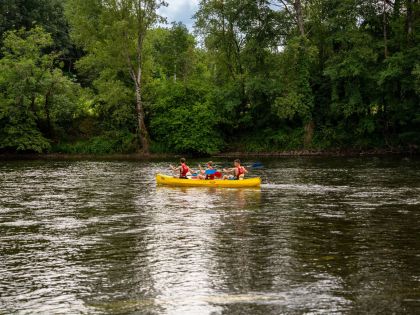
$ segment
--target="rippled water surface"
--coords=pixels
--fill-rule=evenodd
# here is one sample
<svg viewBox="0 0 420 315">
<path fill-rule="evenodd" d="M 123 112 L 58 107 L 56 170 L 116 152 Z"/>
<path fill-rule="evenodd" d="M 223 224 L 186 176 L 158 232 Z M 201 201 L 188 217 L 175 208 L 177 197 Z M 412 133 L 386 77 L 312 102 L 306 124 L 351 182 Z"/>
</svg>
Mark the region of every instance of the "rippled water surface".
<svg viewBox="0 0 420 315">
<path fill-rule="evenodd" d="M 265 168 L 253 171 L 251 175 L 263 177 L 262 189 L 163 188 L 155 185 L 154 174 L 167 168 L 167 162 L 79 161 L 0 161 L 0 314 L 231 314 L 264 314 L 337 313 L 414 314 L 420 311 L 420 160 L 412 158 L 286 158 L 264 161 Z"/>
</svg>

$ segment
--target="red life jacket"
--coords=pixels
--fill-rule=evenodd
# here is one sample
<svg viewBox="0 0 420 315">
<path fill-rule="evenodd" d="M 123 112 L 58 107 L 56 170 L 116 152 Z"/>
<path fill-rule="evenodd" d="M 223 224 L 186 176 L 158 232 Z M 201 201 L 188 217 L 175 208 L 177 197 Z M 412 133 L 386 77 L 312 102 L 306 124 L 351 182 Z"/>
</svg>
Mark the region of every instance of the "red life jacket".
<svg viewBox="0 0 420 315">
<path fill-rule="evenodd" d="M 243 176 L 245 173 L 245 171 L 243 167 L 241 166 L 239 167 L 237 167 L 237 174 L 236 176 L 238 180 L 242 174 Z"/>
<path fill-rule="evenodd" d="M 205 179 L 208 180 L 214 180 L 215 178 L 215 174 L 210 174 L 212 175 L 207 174 Z M 212 167 L 211 170 L 213 170 Z"/>
<path fill-rule="evenodd" d="M 189 170 L 188 166 L 184 163 L 181 164 L 180 177 L 182 178 L 186 178 L 187 174 L 189 171 Z"/>
</svg>

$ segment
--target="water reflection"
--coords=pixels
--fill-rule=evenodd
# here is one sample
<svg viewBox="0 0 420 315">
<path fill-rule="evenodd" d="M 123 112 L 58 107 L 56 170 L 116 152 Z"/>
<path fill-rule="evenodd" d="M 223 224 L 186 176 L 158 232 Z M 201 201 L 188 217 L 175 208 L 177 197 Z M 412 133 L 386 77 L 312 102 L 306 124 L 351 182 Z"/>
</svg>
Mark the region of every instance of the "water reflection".
<svg viewBox="0 0 420 315">
<path fill-rule="evenodd" d="M 213 314 L 346 313 L 414 313 L 420 306 L 420 237 L 417 224 L 420 218 L 420 162 L 411 160 L 368 159 L 286 159 L 264 163 L 271 173 L 270 182 L 265 182 L 262 189 L 233 189 L 156 187 L 153 175 L 168 163 L 102 162 L 1 162 L 0 171 L 0 313 L 77 313 Z M 258 170 L 254 174 L 264 176 L 266 170 Z"/>
<path fill-rule="evenodd" d="M 187 187 L 174 187 L 156 186 L 156 206 L 160 206 L 167 207 L 173 205 L 177 207 L 198 207 L 218 209 L 216 208 L 245 209 L 258 208 L 261 202 L 261 190 L 258 188 L 225 188 Z"/>
</svg>

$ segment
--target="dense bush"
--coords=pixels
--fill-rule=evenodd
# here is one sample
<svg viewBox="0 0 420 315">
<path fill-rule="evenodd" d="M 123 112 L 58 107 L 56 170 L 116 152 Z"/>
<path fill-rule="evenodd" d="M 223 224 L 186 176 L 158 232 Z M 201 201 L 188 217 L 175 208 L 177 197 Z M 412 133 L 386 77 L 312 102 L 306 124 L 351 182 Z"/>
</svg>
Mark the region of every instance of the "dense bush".
<svg viewBox="0 0 420 315">
<path fill-rule="evenodd" d="M 155 97 L 155 102 L 150 109 L 152 112 L 150 124 L 154 140 L 166 147 L 168 151 L 183 152 L 203 154 L 211 154 L 219 151 L 222 144 L 221 135 L 217 130 L 217 126 L 219 118 L 214 106 L 209 99 L 209 91 L 197 82 L 191 82 L 187 84 L 170 81 L 160 82 L 156 87 Z"/>
<path fill-rule="evenodd" d="M 106 133 L 108 134 L 93 137 L 87 140 L 80 140 L 73 143 L 61 143 L 57 144 L 52 147 L 52 152 L 60 153 L 75 154 L 95 154 L 97 155 L 113 153 L 131 153 L 135 152 L 137 147 L 137 143 L 136 136 L 130 133 Z"/>
</svg>

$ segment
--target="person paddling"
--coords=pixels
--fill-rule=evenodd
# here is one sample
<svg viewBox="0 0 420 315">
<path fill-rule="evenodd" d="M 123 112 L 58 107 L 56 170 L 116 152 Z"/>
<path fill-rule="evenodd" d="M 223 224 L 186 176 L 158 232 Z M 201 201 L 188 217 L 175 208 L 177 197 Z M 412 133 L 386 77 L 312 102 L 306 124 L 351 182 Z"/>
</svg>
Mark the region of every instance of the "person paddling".
<svg viewBox="0 0 420 315">
<path fill-rule="evenodd" d="M 213 180 L 215 179 L 215 175 L 216 171 L 214 170 L 213 163 L 214 162 L 210 161 L 206 164 L 206 169 L 204 170 L 199 163 L 200 173 L 198 176 L 198 179 Z"/>
<path fill-rule="evenodd" d="M 236 159 L 234 162 L 234 168 L 226 169 L 224 169 L 224 172 L 230 173 L 233 175 L 225 175 L 223 179 L 239 180 L 243 180 L 248 171 L 245 167 L 241 166 L 241 163 L 239 159 Z"/>
<path fill-rule="evenodd" d="M 182 179 L 188 179 L 188 177 L 187 176 L 192 174 L 195 172 L 189 168 L 186 164 L 186 162 L 185 158 L 181 158 L 180 161 L 180 166 L 176 167 L 170 165 L 170 168 L 175 172 L 179 172 L 179 178 Z"/>
</svg>

